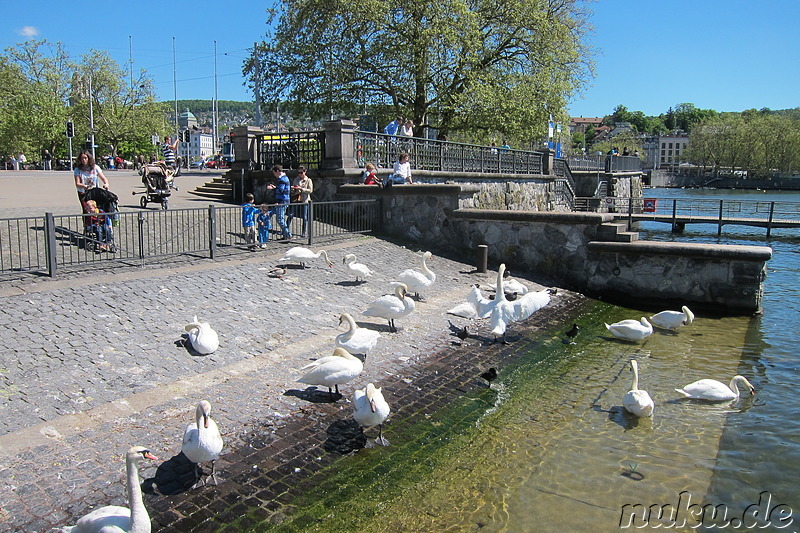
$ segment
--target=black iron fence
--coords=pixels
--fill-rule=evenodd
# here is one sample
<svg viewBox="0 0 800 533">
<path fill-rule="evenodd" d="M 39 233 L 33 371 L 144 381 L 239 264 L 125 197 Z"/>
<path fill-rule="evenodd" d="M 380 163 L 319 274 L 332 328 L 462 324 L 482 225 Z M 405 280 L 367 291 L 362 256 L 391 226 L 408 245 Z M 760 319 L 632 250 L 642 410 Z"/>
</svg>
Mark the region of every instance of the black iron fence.
<svg viewBox="0 0 800 533">
<path fill-rule="evenodd" d="M 241 207 L 225 207 L 209 206 L 205 208 L 176 209 L 140 212 L 122 212 L 106 234 L 98 236 L 87 223 L 89 215 L 55 215 L 48 213 L 40 217 L 10 218 L 0 219 L 0 274 L 39 272 L 53 276 L 59 268 L 96 265 L 118 262 L 134 265 L 144 265 L 159 258 L 178 256 L 214 258 L 249 252 L 251 248 L 244 238 Z M 305 237 L 296 239 L 298 245 L 312 245 L 321 241 L 357 234 L 369 234 L 378 230 L 380 223 L 379 199 L 309 203 L 305 221 L 299 204 L 292 204 L 288 211 L 294 215 L 289 224 L 292 234 L 300 237 L 305 229 Z M 266 232 L 265 246 L 269 247 L 283 235 L 273 213 L 271 220 L 272 229 Z"/>
<path fill-rule="evenodd" d="M 303 131 L 305 132 L 269 133 L 261 134 L 256 136 L 256 160 L 252 162 L 254 169 L 261 170 L 266 170 L 278 163 L 287 169 L 302 166 L 310 169 L 319 168 L 325 149 L 325 134 L 321 131 Z"/>
<path fill-rule="evenodd" d="M 577 171 L 622 172 L 632 172 L 641 171 L 641 159 L 637 156 L 622 156 L 600 155 L 588 155 L 584 156 L 571 157 L 567 160 L 571 169 Z"/>
</svg>

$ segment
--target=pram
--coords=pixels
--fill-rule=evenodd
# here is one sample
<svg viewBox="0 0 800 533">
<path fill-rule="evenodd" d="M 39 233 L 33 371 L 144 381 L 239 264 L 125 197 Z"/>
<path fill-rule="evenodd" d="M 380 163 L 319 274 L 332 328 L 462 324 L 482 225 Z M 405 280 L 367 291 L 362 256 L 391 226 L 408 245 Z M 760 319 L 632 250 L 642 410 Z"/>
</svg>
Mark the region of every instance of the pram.
<svg viewBox="0 0 800 533">
<path fill-rule="evenodd" d="M 133 195 L 139 194 L 143 195 L 140 200 L 140 204 L 142 208 L 146 208 L 148 202 L 160 203 L 163 210 L 168 209 L 168 199 L 171 194 L 171 189 L 175 171 L 162 162 L 144 164 L 139 173 L 142 175 L 142 183 L 146 186 L 146 191 L 140 193 L 132 192 Z"/>
<path fill-rule="evenodd" d="M 118 196 L 112 192 L 102 188 L 96 187 L 87 191 L 83 197 L 82 206 L 84 215 L 84 235 L 86 239 L 86 249 L 98 252 L 105 250 L 112 253 L 117 252 L 114 240 L 113 226 L 117 224 L 119 219 L 118 204 Z M 86 202 L 93 200 L 102 212 L 99 222 L 102 226 L 98 227 L 93 220 L 99 217 L 89 216 Z"/>
</svg>

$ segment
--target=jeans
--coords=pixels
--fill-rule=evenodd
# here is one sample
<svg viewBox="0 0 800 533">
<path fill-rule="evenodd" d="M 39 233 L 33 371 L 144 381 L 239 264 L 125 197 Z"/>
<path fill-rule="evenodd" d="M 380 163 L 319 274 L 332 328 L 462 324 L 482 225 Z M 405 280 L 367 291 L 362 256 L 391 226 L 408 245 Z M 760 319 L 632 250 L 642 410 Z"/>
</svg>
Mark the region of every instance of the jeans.
<svg viewBox="0 0 800 533">
<path fill-rule="evenodd" d="M 277 218 L 278 223 L 282 231 L 284 239 L 289 239 L 293 237 L 292 236 L 286 221 L 286 211 L 289 204 L 279 204 L 274 207 L 274 211 Z"/>
<path fill-rule="evenodd" d="M 302 218 L 302 236 L 306 235 L 308 215 L 308 203 L 299 203 L 295 204 L 291 204 L 288 210 L 287 221 L 289 224 L 293 218 L 297 216 Z"/>
</svg>

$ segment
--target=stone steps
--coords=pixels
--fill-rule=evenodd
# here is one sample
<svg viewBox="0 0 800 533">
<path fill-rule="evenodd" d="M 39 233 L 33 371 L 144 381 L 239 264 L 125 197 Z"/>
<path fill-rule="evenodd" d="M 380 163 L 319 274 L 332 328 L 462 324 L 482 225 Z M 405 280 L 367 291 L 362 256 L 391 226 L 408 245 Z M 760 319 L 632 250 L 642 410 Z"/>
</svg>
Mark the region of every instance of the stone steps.
<svg viewBox="0 0 800 533">
<path fill-rule="evenodd" d="M 188 191 L 191 194 L 220 201 L 231 202 L 233 197 L 233 185 L 227 181 L 222 177 L 216 177 L 210 182 L 208 182 L 192 191 Z"/>
<path fill-rule="evenodd" d="M 638 232 L 631 232 L 627 231 L 627 224 L 623 223 L 615 223 L 609 222 L 601 224 L 598 228 L 597 240 L 609 242 L 633 242 L 638 240 L 639 236 Z"/>
</svg>

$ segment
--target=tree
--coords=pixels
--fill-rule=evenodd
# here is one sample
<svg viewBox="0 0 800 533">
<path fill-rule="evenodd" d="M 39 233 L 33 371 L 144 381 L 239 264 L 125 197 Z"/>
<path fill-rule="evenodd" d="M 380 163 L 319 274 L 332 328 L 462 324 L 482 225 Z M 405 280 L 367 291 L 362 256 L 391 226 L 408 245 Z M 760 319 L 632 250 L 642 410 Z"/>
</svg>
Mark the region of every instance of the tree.
<svg viewBox="0 0 800 533">
<path fill-rule="evenodd" d="M 587 26 L 583 0 L 511 0 L 499 3 L 486 0 L 444 0 L 440 2 L 379 0 L 348 2 L 321 0 L 285 0 L 275 28 L 257 48 L 244 70 L 254 86 L 266 71 L 270 83 L 261 86 L 266 101 L 289 100 L 297 112 L 320 116 L 335 110 L 351 115 L 369 105 L 385 120 L 396 114 L 410 115 L 417 125 L 431 123 L 442 132 L 493 131 L 517 140 L 540 138 L 544 132 L 549 114 L 566 123 L 565 104 L 569 97 L 583 85 L 592 67 L 587 46 L 582 41 Z"/>
</svg>

